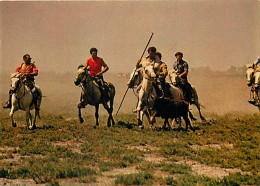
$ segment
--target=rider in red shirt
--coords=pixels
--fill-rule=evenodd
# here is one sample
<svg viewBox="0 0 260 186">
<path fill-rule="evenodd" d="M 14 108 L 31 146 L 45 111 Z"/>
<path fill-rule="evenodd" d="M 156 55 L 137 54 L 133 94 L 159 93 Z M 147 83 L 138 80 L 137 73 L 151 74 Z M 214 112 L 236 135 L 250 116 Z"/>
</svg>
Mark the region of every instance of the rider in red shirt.
<svg viewBox="0 0 260 186">
<path fill-rule="evenodd" d="M 37 76 L 38 74 L 38 70 L 34 63 L 31 63 L 31 58 L 29 54 L 25 54 L 23 57 L 24 62 L 17 67 L 15 71 L 15 72 L 20 73 L 21 73 L 21 78 L 24 79 L 25 84 L 30 88 L 36 100 L 37 96 L 37 92 L 38 93 L 36 88 L 35 87 L 34 80 L 34 76 Z M 11 97 L 13 92 L 10 89 L 9 94 L 9 99 L 3 107 L 4 108 L 11 108 Z M 37 104 L 36 105 L 37 107 Z"/>
<path fill-rule="evenodd" d="M 101 92 L 105 99 L 109 98 L 108 97 L 108 94 L 104 83 L 103 74 L 104 73 L 109 70 L 109 68 L 108 66 L 101 57 L 98 57 L 97 54 L 98 50 L 95 48 L 91 48 L 90 51 L 90 53 L 92 57 L 87 60 L 85 65 L 89 71 L 89 75 L 97 82 L 100 88 Z M 103 66 L 103 71 L 102 69 Z"/>
</svg>

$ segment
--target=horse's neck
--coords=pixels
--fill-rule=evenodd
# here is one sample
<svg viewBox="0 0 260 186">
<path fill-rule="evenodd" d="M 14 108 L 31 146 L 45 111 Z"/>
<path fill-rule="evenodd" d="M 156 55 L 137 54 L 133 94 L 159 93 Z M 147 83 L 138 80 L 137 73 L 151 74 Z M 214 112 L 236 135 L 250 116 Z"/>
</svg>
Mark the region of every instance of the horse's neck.
<svg viewBox="0 0 260 186">
<path fill-rule="evenodd" d="M 17 94 L 16 92 L 17 97 L 22 97 L 29 92 L 30 92 L 27 87 L 26 87 L 24 83 L 21 82 L 21 86 L 17 92 Z"/>
<path fill-rule="evenodd" d="M 255 84 L 258 84 L 259 86 L 260 82 L 260 72 L 257 72 L 254 74 Z"/>
<path fill-rule="evenodd" d="M 152 85 L 152 81 L 146 78 L 143 78 L 142 85 L 142 89 L 146 92 L 147 92 L 151 91 Z"/>
<path fill-rule="evenodd" d="M 93 94 L 95 94 L 98 90 L 99 92 L 99 89 L 93 81 L 90 81 L 86 82 L 86 80 L 83 84 L 83 88 L 86 95 L 89 96 L 93 96 Z"/>
</svg>

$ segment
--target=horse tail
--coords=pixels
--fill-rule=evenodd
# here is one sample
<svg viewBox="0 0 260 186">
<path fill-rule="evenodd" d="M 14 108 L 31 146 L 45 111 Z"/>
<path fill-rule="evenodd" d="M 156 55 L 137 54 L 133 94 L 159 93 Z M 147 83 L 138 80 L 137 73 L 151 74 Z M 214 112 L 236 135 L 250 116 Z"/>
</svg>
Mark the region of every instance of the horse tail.
<svg viewBox="0 0 260 186">
<path fill-rule="evenodd" d="M 200 106 L 205 109 L 206 108 L 204 104 L 199 101 L 198 102 L 199 106 Z"/>
<path fill-rule="evenodd" d="M 36 115 L 39 119 L 41 119 L 40 112 L 40 110 L 37 110 Z"/>
<path fill-rule="evenodd" d="M 42 97 L 47 97 L 42 95 L 42 91 L 41 91 L 40 87 L 36 86 L 38 90 L 39 94 L 39 101 L 38 99 L 39 103 L 38 101 L 39 107 L 39 109 L 42 101 Z M 36 117 L 37 115 L 39 119 L 41 119 L 40 112 L 40 110 L 37 110 L 35 114 L 36 114 Z"/>
</svg>

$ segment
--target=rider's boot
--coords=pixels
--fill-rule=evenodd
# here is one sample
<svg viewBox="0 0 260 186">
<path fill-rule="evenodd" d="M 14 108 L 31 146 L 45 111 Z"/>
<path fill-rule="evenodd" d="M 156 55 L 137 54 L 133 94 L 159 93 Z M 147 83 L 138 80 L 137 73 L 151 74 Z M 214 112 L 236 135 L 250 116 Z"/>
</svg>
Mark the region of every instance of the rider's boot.
<svg viewBox="0 0 260 186">
<path fill-rule="evenodd" d="M 159 98 L 163 98 L 165 96 L 163 88 L 161 84 L 157 84 L 158 89 L 159 91 L 158 92 L 158 96 Z"/>
<path fill-rule="evenodd" d="M 4 109 L 11 108 L 11 99 L 12 95 L 10 91 L 9 94 L 9 99 L 8 100 L 3 106 Z"/>
<path fill-rule="evenodd" d="M 101 92 L 102 96 L 105 101 L 108 101 L 109 99 L 108 91 L 106 89 L 104 85 L 102 86 L 101 87 Z"/>
</svg>

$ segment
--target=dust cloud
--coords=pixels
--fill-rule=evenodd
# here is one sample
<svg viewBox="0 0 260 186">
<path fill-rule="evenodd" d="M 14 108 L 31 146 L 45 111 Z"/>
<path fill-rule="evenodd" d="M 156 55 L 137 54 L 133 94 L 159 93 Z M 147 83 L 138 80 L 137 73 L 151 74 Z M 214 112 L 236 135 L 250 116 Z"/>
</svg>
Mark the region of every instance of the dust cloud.
<svg viewBox="0 0 260 186">
<path fill-rule="evenodd" d="M 197 90 L 200 102 L 206 107 L 201 109 L 203 114 L 212 113 L 220 114 L 231 113 L 253 113 L 258 112 L 258 109 L 247 102 L 249 95 L 250 89 L 246 84 L 246 79 L 243 73 L 228 74 L 227 72 L 190 72 L 190 81 Z M 79 102 L 81 88 L 74 85 L 74 80 L 76 73 L 65 73 L 43 72 L 36 79 L 37 84 L 41 89 L 45 97 L 43 99 L 41 108 L 43 112 L 52 113 L 65 113 L 76 116 L 78 111 L 77 106 Z M 116 94 L 114 104 L 114 113 L 116 113 L 125 92 L 127 88 L 126 84 L 129 78 L 129 74 L 125 73 L 112 73 L 107 72 L 104 76 L 105 80 L 113 83 L 116 88 Z M 138 99 L 130 88 L 121 107 L 119 114 L 132 113 L 133 108 L 135 108 Z M 2 80 L 1 85 L 5 91 L 1 91 L 0 100 L 1 104 L 6 101 L 10 82 Z M 84 109 L 82 110 L 83 116 L 90 115 L 94 116 L 94 107 L 89 105 Z M 192 112 L 196 115 L 198 114 L 196 107 L 191 105 Z M 105 109 L 100 105 L 100 114 L 106 114 Z"/>
</svg>

